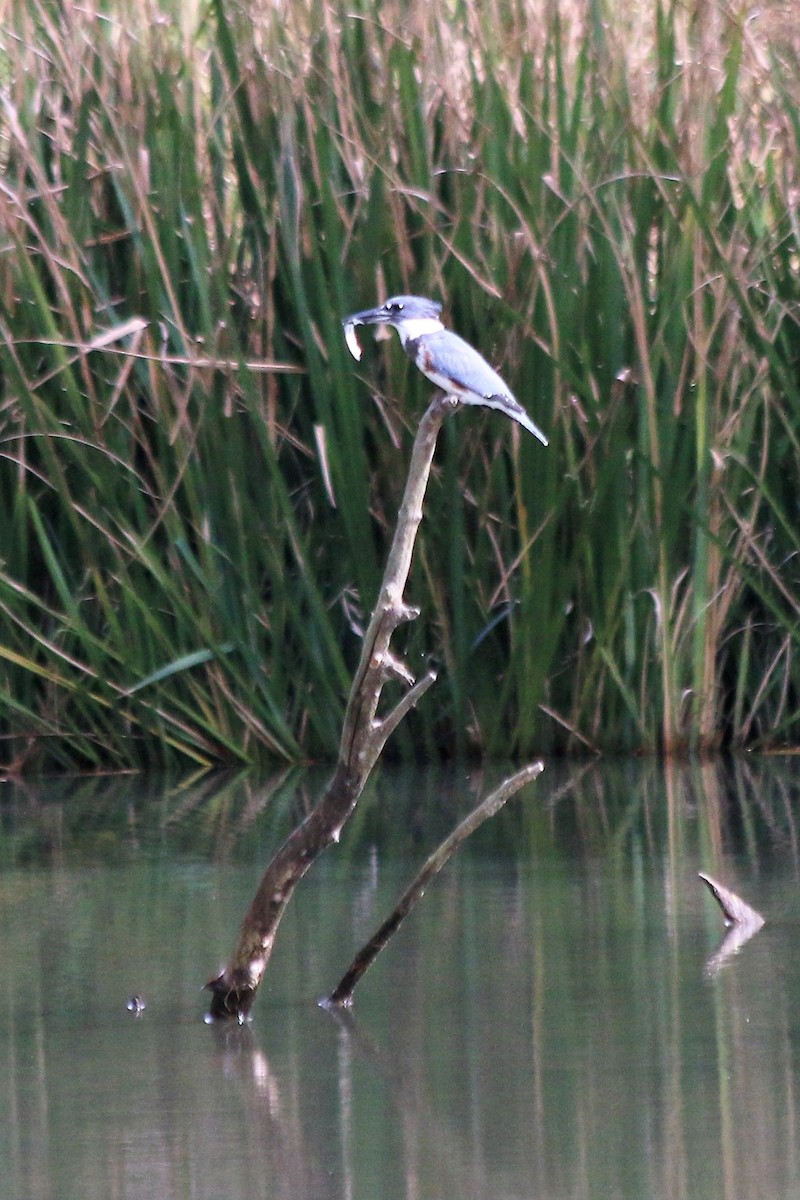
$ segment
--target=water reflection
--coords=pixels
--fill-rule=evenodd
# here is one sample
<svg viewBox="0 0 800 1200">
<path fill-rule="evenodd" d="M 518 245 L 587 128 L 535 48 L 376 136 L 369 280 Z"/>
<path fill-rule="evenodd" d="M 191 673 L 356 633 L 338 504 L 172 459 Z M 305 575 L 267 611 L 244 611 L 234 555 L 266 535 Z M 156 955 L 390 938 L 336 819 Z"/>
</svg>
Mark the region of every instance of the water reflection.
<svg viewBox="0 0 800 1200">
<path fill-rule="evenodd" d="M 556 764 L 482 829 L 441 876 L 357 992 L 354 1019 L 339 1021 L 316 1007 L 421 861 L 503 770 L 472 781 L 463 770 L 381 773 L 337 846 L 305 880 L 288 912 L 251 1027 L 204 1026 L 202 982 L 224 961 L 267 856 L 325 779 L 291 774 L 262 784 L 235 778 L 172 787 L 126 779 L 6 789 L 0 796 L 0 954 L 0 1079 L 6 1120 L 0 1124 L 1 1198 L 290 1197 L 295 1200 L 360 1197 L 596 1197 L 794 1196 L 800 1180 L 796 1103 L 800 999 L 798 777 L 792 759 L 662 769 L 653 764 L 611 763 L 588 769 Z M 697 878 L 702 869 L 738 892 L 768 919 L 763 930 L 711 976 L 705 968 L 725 937 L 719 911 Z M 135 994 L 148 1006 L 138 1017 L 125 1006 Z"/>
</svg>

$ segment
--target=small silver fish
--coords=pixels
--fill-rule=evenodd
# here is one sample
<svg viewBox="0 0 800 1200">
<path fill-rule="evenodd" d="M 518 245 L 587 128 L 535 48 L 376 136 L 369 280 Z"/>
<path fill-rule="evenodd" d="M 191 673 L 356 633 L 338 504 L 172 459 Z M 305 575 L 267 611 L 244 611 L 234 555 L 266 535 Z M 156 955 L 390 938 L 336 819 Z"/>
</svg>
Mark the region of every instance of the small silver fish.
<svg viewBox="0 0 800 1200">
<path fill-rule="evenodd" d="M 356 361 L 360 361 L 362 356 L 362 349 L 357 338 L 355 331 L 356 325 L 362 322 L 343 321 L 344 336 L 346 344 L 350 352 Z"/>
</svg>

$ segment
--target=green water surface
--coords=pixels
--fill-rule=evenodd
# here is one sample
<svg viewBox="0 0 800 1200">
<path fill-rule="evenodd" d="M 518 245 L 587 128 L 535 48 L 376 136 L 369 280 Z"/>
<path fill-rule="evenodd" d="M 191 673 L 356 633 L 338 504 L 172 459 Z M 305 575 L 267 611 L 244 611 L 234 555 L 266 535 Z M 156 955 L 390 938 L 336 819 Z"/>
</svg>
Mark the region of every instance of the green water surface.
<svg viewBox="0 0 800 1200">
<path fill-rule="evenodd" d="M 6 784 L 0 794 L 0 1197 L 16 1200 L 289 1200 L 487 1200 L 795 1197 L 800 1193 L 798 1053 L 800 1049 L 800 775 L 791 759 L 666 769 L 653 764 L 549 765 L 544 775 L 481 829 L 433 885 L 358 990 L 351 1020 L 338 1019 L 318 1006 L 428 853 L 500 773 L 472 774 L 463 768 L 378 774 L 341 839 L 305 878 L 284 920 L 250 1026 L 207 1026 L 202 984 L 222 967 L 268 855 L 317 794 L 324 777 L 295 775 L 270 781 L 208 780 L 188 786 L 128 779 Z M 696 877 L 703 869 L 739 892 L 768 918 L 763 929 L 730 958 L 717 954 L 725 933 L 719 911 Z M 125 1005 L 135 992 L 148 1006 L 138 1018 Z"/>
</svg>

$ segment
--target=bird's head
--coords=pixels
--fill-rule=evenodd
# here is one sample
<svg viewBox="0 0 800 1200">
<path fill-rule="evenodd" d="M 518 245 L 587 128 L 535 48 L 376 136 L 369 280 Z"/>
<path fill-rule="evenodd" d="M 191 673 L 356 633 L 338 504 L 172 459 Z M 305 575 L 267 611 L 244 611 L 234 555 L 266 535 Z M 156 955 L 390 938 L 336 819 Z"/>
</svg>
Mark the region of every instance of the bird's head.
<svg viewBox="0 0 800 1200">
<path fill-rule="evenodd" d="M 383 304 L 374 308 L 355 313 L 342 320 L 348 344 L 355 357 L 360 358 L 360 349 L 354 334 L 355 326 L 385 324 L 396 328 L 403 343 L 410 337 L 417 337 L 423 334 L 437 331 L 443 328 L 439 315 L 443 309 L 441 304 L 428 298 L 410 295 L 399 295 L 389 299 Z M 355 353 L 354 347 L 359 348 L 359 354 Z"/>
<path fill-rule="evenodd" d="M 380 306 L 353 314 L 343 320 L 343 324 L 362 325 L 377 324 L 388 324 L 397 327 L 407 321 L 431 320 L 440 325 L 439 316 L 443 308 L 440 303 L 423 297 L 408 295 L 401 295 L 390 298 Z"/>
</svg>

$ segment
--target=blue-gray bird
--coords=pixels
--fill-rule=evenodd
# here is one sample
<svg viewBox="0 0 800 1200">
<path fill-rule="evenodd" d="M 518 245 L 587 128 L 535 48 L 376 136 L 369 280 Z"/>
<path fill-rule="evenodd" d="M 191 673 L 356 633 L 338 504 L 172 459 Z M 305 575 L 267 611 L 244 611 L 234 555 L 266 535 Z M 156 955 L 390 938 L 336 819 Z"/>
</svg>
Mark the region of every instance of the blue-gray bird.
<svg viewBox="0 0 800 1200">
<path fill-rule="evenodd" d="M 516 421 L 547 446 L 549 440 L 533 422 L 503 380 L 477 351 L 460 337 L 446 329 L 438 317 L 443 305 L 423 297 L 401 295 L 389 299 L 381 306 L 353 314 L 342 321 L 348 347 L 358 361 L 361 356 L 361 349 L 354 332 L 357 325 L 388 324 L 397 330 L 404 350 L 421 372 L 437 386 L 463 403 L 494 408 Z"/>
</svg>

